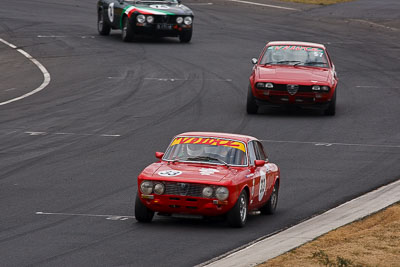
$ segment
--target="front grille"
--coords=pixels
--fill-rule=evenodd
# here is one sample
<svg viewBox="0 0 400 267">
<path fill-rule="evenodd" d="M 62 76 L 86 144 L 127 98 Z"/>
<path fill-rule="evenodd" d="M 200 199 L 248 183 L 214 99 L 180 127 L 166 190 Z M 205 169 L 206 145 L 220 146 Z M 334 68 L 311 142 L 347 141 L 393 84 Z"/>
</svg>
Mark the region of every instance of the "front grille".
<svg viewBox="0 0 400 267">
<path fill-rule="evenodd" d="M 271 89 L 269 90 L 280 91 L 287 91 L 287 84 L 274 84 L 274 87 Z M 298 91 L 296 92 L 315 92 L 312 90 L 312 86 L 300 85 L 298 87 Z"/>
<path fill-rule="evenodd" d="M 154 15 L 154 23 L 169 24 L 176 24 L 176 17 L 178 16 L 170 15 Z"/>
<path fill-rule="evenodd" d="M 202 191 L 205 186 L 206 185 L 198 184 L 183 183 L 175 182 L 165 182 L 165 195 L 189 196 L 192 197 L 203 197 L 202 195 Z"/>
</svg>

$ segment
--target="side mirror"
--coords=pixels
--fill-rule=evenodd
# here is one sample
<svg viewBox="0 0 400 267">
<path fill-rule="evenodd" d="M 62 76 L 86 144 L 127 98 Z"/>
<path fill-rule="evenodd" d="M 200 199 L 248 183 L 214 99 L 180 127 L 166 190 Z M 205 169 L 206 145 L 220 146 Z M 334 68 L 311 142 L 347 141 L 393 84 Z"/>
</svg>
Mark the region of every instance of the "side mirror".
<svg viewBox="0 0 400 267">
<path fill-rule="evenodd" d="M 265 165 L 265 161 L 263 160 L 255 160 L 254 163 L 255 167 L 261 167 Z"/>
<path fill-rule="evenodd" d="M 256 58 L 252 58 L 251 61 L 253 64 L 257 64 L 258 60 Z"/>
<path fill-rule="evenodd" d="M 161 159 L 162 159 L 162 158 L 164 155 L 164 153 L 162 152 L 155 152 L 155 154 L 156 158 Z"/>
</svg>

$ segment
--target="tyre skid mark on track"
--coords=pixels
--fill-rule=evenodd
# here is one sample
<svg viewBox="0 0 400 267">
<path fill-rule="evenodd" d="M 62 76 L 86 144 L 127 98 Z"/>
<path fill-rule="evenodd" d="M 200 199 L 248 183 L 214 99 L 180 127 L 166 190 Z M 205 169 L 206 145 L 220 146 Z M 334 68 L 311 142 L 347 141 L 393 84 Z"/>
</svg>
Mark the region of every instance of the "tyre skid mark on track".
<svg viewBox="0 0 400 267">
<path fill-rule="evenodd" d="M 303 141 L 299 141 L 279 140 L 270 140 L 262 139 L 264 140 L 260 140 L 261 142 L 276 143 L 281 143 L 300 144 L 311 144 L 317 146 L 327 146 L 327 147 L 336 145 L 337 146 L 351 146 L 368 147 L 372 147 L 391 148 L 400 148 L 400 145 L 395 145 L 375 144 L 369 144 L 353 143 L 349 143 L 329 142 L 321 142 Z"/>
<path fill-rule="evenodd" d="M 291 8 L 282 6 L 272 5 L 260 3 L 252 2 L 248 1 L 236 0 L 227 0 L 231 2 L 236 2 L 244 4 L 254 5 L 267 7 L 281 9 L 295 11 L 300 11 L 299 9 Z"/>
<path fill-rule="evenodd" d="M 113 239 L 122 236 L 126 235 L 128 233 L 133 231 L 132 229 L 128 229 L 128 230 L 119 231 L 119 232 L 106 236 L 84 245 L 78 246 L 75 248 L 73 248 L 59 254 L 44 259 L 38 262 L 36 262 L 29 265 L 32 266 L 40 266 L 44 264 L 49 264 L 50 261 L 56 260 L 64 256 L 69 255 L 87 248 L 95 246 L 100 244 L 106 240 Z"/>
</svg>

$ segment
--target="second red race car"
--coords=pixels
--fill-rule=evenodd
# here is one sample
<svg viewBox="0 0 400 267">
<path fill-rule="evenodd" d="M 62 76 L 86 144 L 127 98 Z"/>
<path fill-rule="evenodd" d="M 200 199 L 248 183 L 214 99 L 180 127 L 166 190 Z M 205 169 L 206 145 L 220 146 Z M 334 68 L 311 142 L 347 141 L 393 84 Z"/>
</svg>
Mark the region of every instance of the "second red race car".
<svg viewBox="0 0 400 267">
<path fill-rule="evenodd" d="M 242 135 L 204 132 L 190 132 L 178 135 L 173 139 L 165 153 L 156 152 L 156 156 L 160 160 L 146 167 L 138 177 L 138 189 L 135 206 L 135 218 L 140 222 L 151 222 L 155 212 L 166 215 L 177 214 L 190 214 L 208 216 L 206 217 L 224 215 L 231 226 L 236 227 L 243 227 L 246 223 L 249 211 L 260 210 L 262 214 L 274 214 L 277 205 L 280 182 L 280 172 L 277 165 L 269 162 L 261 142 L 254 137 Z"/>
<path fill-rule="evenodd" d="M 259 107 L 264 106 L 297 106 L 305 108 L 313 108 L 322 109 L 326 115 L 335 115 L 336 109 L 336 91 L 338 80 L 334 65 L 332 62 L 325 46 L 321 44 L 305 42 L 285 41 L 276 41 L 274 42 L 269 42 L 264 48 L 258 59 L 254 58 L 252 60 L 254 66 L 250 78 L 250 84 L 248 89 L 247 104 L 247 113 L 254 114 L 258 112 Z"/>
</svg>

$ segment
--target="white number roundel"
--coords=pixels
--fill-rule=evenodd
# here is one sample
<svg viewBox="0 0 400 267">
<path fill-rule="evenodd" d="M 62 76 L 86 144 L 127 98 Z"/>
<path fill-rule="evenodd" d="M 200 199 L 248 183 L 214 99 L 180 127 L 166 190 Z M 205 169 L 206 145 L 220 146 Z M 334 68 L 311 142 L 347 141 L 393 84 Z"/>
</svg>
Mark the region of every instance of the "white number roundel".
<svg viewBox="0 0 400 267">
<path fill-rule="evenodd" d="M 266 189 L 266 172 L 264 170 L 260 170 L 260 178 L 259 191 L 258 200 L 261 201 L 264 196 Z"/>
<path fill-rule="evenodd" d="M 114 18 L 114 3 L 110 3 L 110 5 L 108 7 L 108 15 L 110 22 L 113 22 Z"/>
</svg>

